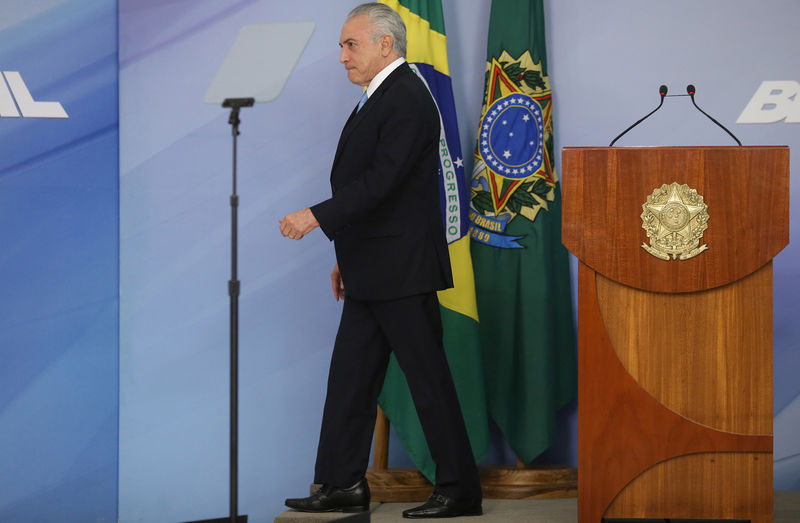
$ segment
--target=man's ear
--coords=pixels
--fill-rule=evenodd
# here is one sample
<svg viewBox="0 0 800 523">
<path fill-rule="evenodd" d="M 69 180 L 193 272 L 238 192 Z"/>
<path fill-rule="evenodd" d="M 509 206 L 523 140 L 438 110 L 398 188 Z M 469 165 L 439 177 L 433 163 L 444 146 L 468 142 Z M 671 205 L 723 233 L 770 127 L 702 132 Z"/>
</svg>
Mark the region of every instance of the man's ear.
<svg viewBox="0 0 800 523">
<path fill-rule="evenodd" d="M 386 57 L 391 53 L 393 49 L 393 38 L 391 34 L 386 34 L 381 37 L 381 56 Z"/>
</svg>

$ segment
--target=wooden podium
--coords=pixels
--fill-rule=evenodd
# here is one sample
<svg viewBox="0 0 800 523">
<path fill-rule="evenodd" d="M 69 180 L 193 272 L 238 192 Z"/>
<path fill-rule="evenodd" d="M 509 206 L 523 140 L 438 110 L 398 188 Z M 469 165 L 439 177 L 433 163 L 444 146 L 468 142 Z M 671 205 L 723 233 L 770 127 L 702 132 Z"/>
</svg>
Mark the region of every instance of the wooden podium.
<svg viewBox="0 0 800 523">
<path fill-rule="evenodd" d="M 580 523 L 596 523 L 605 518 L 716 518 L 772 522 L 773 501 L 772 424 L 772 258 L 789 243 L 789 147 L 671 147 L 615 148 L 564 148 L 563 153 L 563 243 L 579 260 L 579 425 L 578 490 Z M 699 231 L 703 235 L 695 244 L 687 244 Z"/>
</svg>

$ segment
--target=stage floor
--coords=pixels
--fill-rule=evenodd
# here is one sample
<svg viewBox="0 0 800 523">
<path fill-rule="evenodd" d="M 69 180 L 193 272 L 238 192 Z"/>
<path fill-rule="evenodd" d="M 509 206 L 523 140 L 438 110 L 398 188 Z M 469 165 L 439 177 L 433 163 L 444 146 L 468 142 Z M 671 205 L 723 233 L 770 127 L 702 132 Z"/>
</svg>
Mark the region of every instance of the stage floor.
<svg viewBox="0 0 800 523">
<path fill-rule="evenodd" d="M 445 521 L 470 521 L 474 523 L 525 523 L 534 521 L 538 523 L 575 523 L 577 519 L 577 499 L 513 500 L 486 499 L 483 503 L 484 513 L 482 517 L 473 517 L 453 518 Z M 386 523 L 410 521 L 402 518 L 402 510 L 419 505 L 416 503 L 373 503 L 368 519 L 365 513 L 358 518 L 351 515 L 349 520 L 345 514 L 312 514 L 290 511 L 286 511 L 275 518 L 275 523 L 314 523 L 340 520 L 344 523 L 349 521 L 356 522 Z M 774 523 L 800 523 L 800 491 L 775 491 Z"/>
</svg>

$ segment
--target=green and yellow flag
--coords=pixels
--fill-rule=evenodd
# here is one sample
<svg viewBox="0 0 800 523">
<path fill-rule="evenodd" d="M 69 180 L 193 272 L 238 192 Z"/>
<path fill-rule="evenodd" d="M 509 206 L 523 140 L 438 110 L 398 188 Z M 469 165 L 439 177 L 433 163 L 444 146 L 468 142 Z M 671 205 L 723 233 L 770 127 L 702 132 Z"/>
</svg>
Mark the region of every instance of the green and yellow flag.
<svg viewBox="0 0 800 523">
<path fill-rule="evenodd" d="M 556 434 L 556 411 L 576 396 L 576 366 L 575 339 L 567 252 L 561 243 L 561 201 L 553 147 L 552 96 L 547 70 L 542 0 L 494 0 L 491 7 L 484 101 L 475 151 L 471 195 L 471 250 L 474 263 L 488 411 L 521 461 L 528 463 L 550 446 Z"/>
<path fill-rule="evenodd" d="M 469 240 L 469 195 L 458 131 L 447 57 L 446 39 L 441 0 L 381 0 L 400 14 L 407 27 L 407 61 L 429 88 L 438 106 L 442 125 L 440 141 L 440 197 L 454 279 L 454 288 L 438 293 L 442 318 L 444 345 L 476 461 L 480 461 L 488 452 L 489 442 L 487 417 L 477 325 L 478 316 Z M 394 427 L 404 447 L 419 470 L 433 483 L 435 470 L 405 378 L 396 361 L 392 356 L 379 403 Z"/>
</svg>

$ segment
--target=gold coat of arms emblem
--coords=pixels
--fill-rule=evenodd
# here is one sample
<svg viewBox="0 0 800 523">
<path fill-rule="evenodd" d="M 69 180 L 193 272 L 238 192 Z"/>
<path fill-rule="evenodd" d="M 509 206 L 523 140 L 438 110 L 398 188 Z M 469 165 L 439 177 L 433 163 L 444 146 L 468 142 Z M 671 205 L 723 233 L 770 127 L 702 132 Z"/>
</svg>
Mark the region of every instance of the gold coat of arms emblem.
<svg viewBox="0 0 800 523">
<path fill-rule="evenodd" d="M 663 260 L 675 259 L 686 260 L 699 254 L 708 248 L 707 244 L 700 245 L 703 233 L 707 229 L 709 217 L 707 206 L 703 201 L 703 196 L 698 194 L 696 190 L 687 185 L 674 182 L 669 185 L 665 184 L 653 191 L 642 206 L 642 226 L 645 230 L 651 244 L 642 243 L 642 247 L 652 255 Z"/>
</svg>

